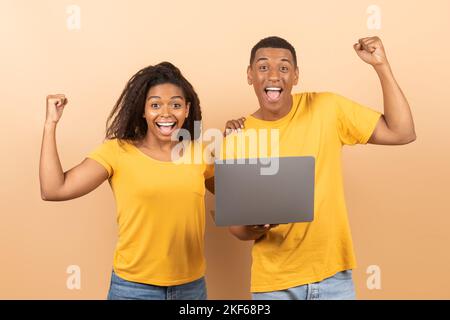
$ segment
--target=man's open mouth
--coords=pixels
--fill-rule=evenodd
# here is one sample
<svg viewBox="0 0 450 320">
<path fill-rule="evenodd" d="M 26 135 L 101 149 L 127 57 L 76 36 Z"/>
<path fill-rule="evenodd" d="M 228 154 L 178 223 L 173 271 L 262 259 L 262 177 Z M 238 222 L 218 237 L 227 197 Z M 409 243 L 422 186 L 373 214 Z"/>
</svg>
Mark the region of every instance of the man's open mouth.
<svg viewBox="0 0 450 320">
<path fill-rule="evenodd" d="M 266 87 L 264 90 L 270 102 L 271 101 L 278 101 L 283 90 L 282 88 L 278 87 Z"/>
<path fill-rule="evenodd" d="M 173 121 L 169 122 L 156 122 L 156 126 L 159 128 L 160 132 L 164 135 L 169 135 L 172 133 L 176 126 L 177 121 Z"/>
</svg>

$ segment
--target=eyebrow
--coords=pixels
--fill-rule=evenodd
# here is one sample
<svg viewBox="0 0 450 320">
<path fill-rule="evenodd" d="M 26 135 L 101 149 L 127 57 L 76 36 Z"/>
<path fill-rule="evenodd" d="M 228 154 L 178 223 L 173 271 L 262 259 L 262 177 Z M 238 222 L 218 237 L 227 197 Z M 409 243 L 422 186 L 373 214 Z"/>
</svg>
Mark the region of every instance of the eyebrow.
<svg viewBox="0 0 450 320">
<path fill-rule="evenodd" d="M 150 96 L 146 99 L 148 100 L 153 99 L 161 99 L 161 97 L 159 96 Z M 173 96 L 169 99 L 173 100 L 174 99 L 179 99 L 183 100 L 185 99 L 181 96 Z"/>
<path fill-rule="evenodd" d="M 263 61 L 270 60 L 266 57 L 260 57 L 262 58 L 258 58 L 255 62 L 256 63 L 260 61 Z M 292 62 L 287 58 L 281 58 L 281 61 L 290 63 L 292 66 Z"/>
</svg>

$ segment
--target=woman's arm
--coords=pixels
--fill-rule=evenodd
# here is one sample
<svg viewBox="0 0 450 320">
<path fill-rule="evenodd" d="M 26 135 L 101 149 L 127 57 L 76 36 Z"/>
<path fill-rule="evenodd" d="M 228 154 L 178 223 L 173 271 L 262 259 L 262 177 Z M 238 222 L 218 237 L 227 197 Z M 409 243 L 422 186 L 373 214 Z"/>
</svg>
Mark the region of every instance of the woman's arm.
<svg viewBox="0 0 450 320">
<path fill-rule="evenodd" d="M 212 193 L 213 194 L 215 194 L 214 183 L 214 176 L 210 178 L 205 180 L 205 185 L 206 189 Z"/>
<path fill-rule="evenodd" d="M 56 140 L 56 130 L 57 124 L 62 115 L 64 108 L 67 103 L 67 98 L 63 95 L 48 95 L 47 100 L 46 122 L 45 121 L 41 151 L 39 171 L 41 198 L 48 201 L 60 201 L 73 199 L 85 195 L 96 188 L 108 178 L 108 173 L 106 169 L 94 160 L 90 159 L 86 159 L 78 165 L 66 172 L 63 171 L 57 151 Z"/>
</svg>

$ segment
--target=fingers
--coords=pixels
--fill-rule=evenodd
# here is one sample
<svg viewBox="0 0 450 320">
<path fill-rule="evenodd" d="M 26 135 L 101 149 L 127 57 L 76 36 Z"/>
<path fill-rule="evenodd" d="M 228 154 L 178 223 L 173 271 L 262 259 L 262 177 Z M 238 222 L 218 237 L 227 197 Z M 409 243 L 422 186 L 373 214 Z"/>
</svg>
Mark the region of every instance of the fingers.
<svg viewBox="0 0 450 320">
<path fill-rule="evenodd" d="M 244 123 L 246 119 L 244 117 L 240 117 L 242 118 L 237 119 L 237 123 L 238 122 L 241 129 L 244 129 Z"/>
<path fill-rule="evenodd" d="M 273 228 L 277 227 L 280 224 L 265 224 L 261 225 L 254 225 L 248 226 L 254 231 L 260 233 L 264 233 L 268 231 Z"/>
<path fill-rule="evenodd" d="M 358 51 L 358 50 L 362 50 L 362 47 L 360 43 L 358 43 L 360 42 L 356 43 L 353 45 L 354 49 Z"/>
<path fill-rule="evenodd" d="M 60 107 L 65 106 L 68 102 L 68 100 L 64 94 L 56 94 L 52 95 L 48 95 L 46 99 L 47 101 L 47 105 L 53 105 L 56 107 Z"/>
<path fill-rule="evenodd" d="M 58 107 L 62 107 L 66 105 L 67 103 L 67 98 L 63 97 L 65 98 L 60 98 L 55 102 L 55 106 Z"/>
<path fill-rule="evenodd" d="M 263 232 L 267 232 L 265 231 L 269 230 L 270 225 L 266 224 L 264 225 L 255 225 L 249 226 L 252 230 L 259 233 Z"/>
<path fill-rule="evenodd" d="M 50 94 L 52 95 L 47 95 L 47 100 L 61 99 L 65 99 L 66 98 L 64 94 Z"/>
<path fill-rule="evenodd" d="M 233 131 L 235 132 L 242 131 L 240 130 L 244 129 L 244 123 L 246 119 L 243 117 L 241 117 L 240 119 L 227 121 L 225 128 L 224 136 L 225 136 L 233 132 Z"/>
<path fill-rule="evenodd" d="M 364 50 L 370 53 L 372 53 L 376 50 L 377 46 L 380 46 L 381 44 L 381 40 L 377 37 L 369 37 L 365 38 L 360 38 L 356 44 L 354 44 L 354 49 L 357 50 Z"/>
<path fill-rule="evenodd" d="M 372 50 L 369 46 L 368 41 L 365 39 L 359 39 L 360 48 L 361 47 L 366 51 L 371 53 L 372 51 Z"/>
</svg>

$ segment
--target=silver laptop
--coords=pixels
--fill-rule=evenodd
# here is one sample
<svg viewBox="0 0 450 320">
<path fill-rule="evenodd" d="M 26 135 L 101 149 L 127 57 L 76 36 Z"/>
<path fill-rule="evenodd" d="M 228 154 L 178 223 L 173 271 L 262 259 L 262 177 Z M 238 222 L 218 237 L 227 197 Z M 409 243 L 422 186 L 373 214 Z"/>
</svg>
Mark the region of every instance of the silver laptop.
<svg viewBox="0 0 450 320">
<path fill-rule="evenodd" d="M 314 192 L 315 170 L 315 158 L 311 156 L 297 157 L 264 158 L 252 159 L 228 160 L 229 164 L 223 160 L 215 160 L 215 197 L 216 201 L 215 222 L 217 226 L 276 224 L 312 221 L 314 216 Z"/>
</svg>

